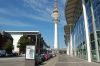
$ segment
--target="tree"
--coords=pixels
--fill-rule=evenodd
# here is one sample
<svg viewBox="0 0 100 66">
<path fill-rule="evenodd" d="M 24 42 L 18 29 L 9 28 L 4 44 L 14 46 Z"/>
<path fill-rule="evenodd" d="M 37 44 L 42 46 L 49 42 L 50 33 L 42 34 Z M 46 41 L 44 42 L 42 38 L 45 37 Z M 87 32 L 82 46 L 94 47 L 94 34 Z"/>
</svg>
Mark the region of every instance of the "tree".
<svg viewBox="0 0 100 66">
<path fill-rule="evenodd" d="M 4 46 L 3 48 L 5 49 L 7 53 L 12 53 L 13 48 L 14 49 L 12 41 L 10 39 L 8 40 L 7 41 Z"/>
<path fill-rule="evenodd" d="M 17 47 L 20 49 L 20 53 L 25 53 L 26 45 L 30 44 L 29 43 L 29 40 L 27 35 L 22 35 L 24 36 L 20 37 L 20 39 L 19 39 Z"/>
</svg>

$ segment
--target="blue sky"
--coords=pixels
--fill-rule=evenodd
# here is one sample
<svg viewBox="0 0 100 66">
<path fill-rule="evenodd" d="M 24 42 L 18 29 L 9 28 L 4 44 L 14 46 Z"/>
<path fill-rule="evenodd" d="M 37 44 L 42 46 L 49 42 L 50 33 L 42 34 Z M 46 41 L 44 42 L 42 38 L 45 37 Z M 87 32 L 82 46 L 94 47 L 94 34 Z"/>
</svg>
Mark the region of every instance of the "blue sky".
<svg viewBox="0 0 100 66">
<path fill-rule="evenodd" d="M 19 30 L 24 31 L 40 31 L 43 37 L 47 44 L 48 44 L 52 47 L 53 47 L 54 41 L 54 24 L 52 20 L 52 13 L 54 6 L 54 1 L 52 0 L 0 0 L 0 30 L 9 30 L 14 31 L 12 30 L 17 31 L 15 30 L 21 31 Z M 64 5 L 66 0 L 58 0 L 59 4 L 58 3 L 59 7 L 60 17 L 59 28 L 58 26 L 59 32 L 59 44 L 61 48 L 64 47 L 65 47 L 64 36 L 64 29 L 63 31 L 64 26 L 66 23 L 64 15 Z"/>
</svg>

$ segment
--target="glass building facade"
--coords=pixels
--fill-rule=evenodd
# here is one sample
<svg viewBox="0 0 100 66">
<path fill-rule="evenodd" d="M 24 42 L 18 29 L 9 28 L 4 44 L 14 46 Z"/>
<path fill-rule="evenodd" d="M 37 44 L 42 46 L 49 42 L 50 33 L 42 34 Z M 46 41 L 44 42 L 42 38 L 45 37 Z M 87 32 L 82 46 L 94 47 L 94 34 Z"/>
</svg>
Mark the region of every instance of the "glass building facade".
<svg viewBox="0 0 100 66">
<path fill-rule="evenodd" d="M 100 0 L 85 0 L 88 2 L 85 2 L 86 10 L 88 24 L 89 34 L 90 46 L 91 56 L 91 60 L 96 62 L 100 62 Z M 73 51 L 72 49 L 73 55 L 74 56 L 76 56 L 80 58 L 85 59 L 87 60 L 88 58 L 87 52 L 88 54 L 87 49 L 86 34 L 85 25 L 83 12 L 81 12 L 81 14 L 79 16 L 78 20 L 75 22 L 74 23 L 73 28 L 71 32 L 72 38 L 72 43 Z M 91 6 L 93 9 L 93 13 L 92 15 Z M 94 17 L 94 23 L 93 22 L 93 15 Z M 68 20 L 67 16 L 66 19 Z M 95 27 L 96 29 L 93 28 Z M 67 43 L 69 44 L 71 43 Z M 68 46 L 70 45 L 66 45 Z M 66 35 L 66 32 L 65 33 Z M 95 25 L 94 24 L 95 23 Z"/>
<path fill-rule="evenodd" d="M 98 47 L 99 57 L 100 59 L 100 0 L 93 0 L 93 6 L 95 19 L 96 29 L 97 37 Z"/>
<path fill-rule="evenodd" d="M 86 54 L 87 52 L 86 52 L 87 47 L 86 47 L 86 37 L 85 36 L 84 22 L 83 22 L 84 20 L 83 20 L 83 14 L 80 17 L 76 24 L 75 24 L 75 26 L 72 32 L 72 40 L 74 40 L 72 41 L 73 43 L 72 44 L 73 44 L 73 48 L 75 48 L 75 51 L 73 53 L 75 55 L 76 54 L 77 56 L 81 58 L 85 58 L 85 59 L 87 58 L 87 54 Z M 75 51 L 77 51 L 75 52 Z"/>
</svg>

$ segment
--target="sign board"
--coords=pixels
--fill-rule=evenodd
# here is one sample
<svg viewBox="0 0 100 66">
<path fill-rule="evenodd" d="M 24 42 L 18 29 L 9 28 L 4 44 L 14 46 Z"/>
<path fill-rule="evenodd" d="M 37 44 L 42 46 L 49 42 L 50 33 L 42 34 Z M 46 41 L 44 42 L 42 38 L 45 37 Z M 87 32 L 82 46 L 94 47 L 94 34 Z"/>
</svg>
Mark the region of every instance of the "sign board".
<svg viewBox="0 0 100 66">
<path fill-rule="evenodd" d="M 27 45 L 26 48 L 26 59 L 35 59 L 35 46 L 33 45 Z"/>
</svg>

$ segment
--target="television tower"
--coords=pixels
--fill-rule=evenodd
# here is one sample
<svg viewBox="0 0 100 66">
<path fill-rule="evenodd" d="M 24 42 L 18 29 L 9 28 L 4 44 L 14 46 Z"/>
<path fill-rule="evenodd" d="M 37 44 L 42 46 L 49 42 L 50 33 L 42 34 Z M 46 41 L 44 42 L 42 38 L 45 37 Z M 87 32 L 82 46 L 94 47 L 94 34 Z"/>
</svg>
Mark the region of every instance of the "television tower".
<svg viewBox="0 0 100 66">
<path fill-rule="evenodd" d="M 58 49 L 59 42 L 58 39 L 58 28 L 59 16 L 58 1 L 59 0 L 54 0 L 54 6 L 53 15 L 54 27 L 55 27 L 54 34 L 54 49 Z"/>
</svg>

